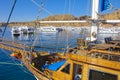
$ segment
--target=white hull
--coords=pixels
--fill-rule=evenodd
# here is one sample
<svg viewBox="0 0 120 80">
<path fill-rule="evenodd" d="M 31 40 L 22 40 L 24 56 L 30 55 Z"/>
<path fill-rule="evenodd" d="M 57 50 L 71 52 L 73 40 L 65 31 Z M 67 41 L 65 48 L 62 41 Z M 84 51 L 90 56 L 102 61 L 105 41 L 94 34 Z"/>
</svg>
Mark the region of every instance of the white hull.
<svg viewBox="0 0 120 80">
<path fill-rule="evenodd" d="M 54 27 L 41 27 L 40 30 L 42 32 L 57 32 L 56 28 Z"/>
<path fill-rule="evenodd" d="M 19 28 L 21 32 L 21 33 L 26 34 L 34 33 L 34 28 L 26 26 L 21 26 L 23 27 L 19 27 Z"/>
<path fill-rule="evenodd" d="M 13 27 L 11 31 L 12 35 L 20 35 L 21 32 L 20 31 L 18 27 Z"/>
<path fill-rule="evenodd" d="M 99 33 L 104 34 L 116 34 L 120 33 L 120 29 L 119 29 L 112 27 L 114 28 L 101 28 L 97 31 L 99 31 Z"/>
</svg>

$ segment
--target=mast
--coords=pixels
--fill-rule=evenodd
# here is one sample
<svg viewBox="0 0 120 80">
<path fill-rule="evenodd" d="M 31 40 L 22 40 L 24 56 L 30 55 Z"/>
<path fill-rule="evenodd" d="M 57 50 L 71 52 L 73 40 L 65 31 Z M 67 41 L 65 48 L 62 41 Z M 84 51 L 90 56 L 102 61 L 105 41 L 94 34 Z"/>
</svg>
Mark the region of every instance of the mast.
<svg viewBox="0 0 120 80">
<path fill-rule="evenodd" d="M 91 0 L 93 1 L 92 4 L 92 21 L 91 34 L 91 41 L 93 41 L 97 40 L 98 26 L 98 11 L 99 7 L 98 9 L 99 5 L 99 0 Z"/>
</svg>

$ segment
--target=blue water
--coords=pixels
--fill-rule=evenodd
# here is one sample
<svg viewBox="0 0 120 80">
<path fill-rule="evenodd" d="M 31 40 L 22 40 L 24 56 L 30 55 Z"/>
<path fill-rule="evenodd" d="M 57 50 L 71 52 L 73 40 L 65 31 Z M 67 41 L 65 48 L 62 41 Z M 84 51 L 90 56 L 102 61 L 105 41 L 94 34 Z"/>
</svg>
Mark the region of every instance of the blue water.
<svg viewBox="0 0 120 80">
<path fill-rule="evenodd" d="M 36 46 L 39 46 L 44 47 L 46 48 L 35 48 L 35 50 L 39 50 L 52 52 L 56 52 L 61 51 L 61 52 L 65 51 L 66 45 L 67 47 L 66 43 L 67 45 L 68 43 L 69 47 L 75 47 L 77 44 L 77 38 L 85 38 L 87 34 L 85 35 L 80 35 L 80 32 L 78 31 L 65 31 L 53 33 L 38 33 L 30 35 L 24 35 L 18 36 L 16 37 L 11 35 L 11 28 L 7 28 L 4 38 L 7 38 L 9 40 L 20 41 L 20 42 L 25 44 L 28 45 L 33 45 L 33 42 L 35 47 Z M 16 59 L 9 56 L 11 53 L 12 52 L 2 49 L 0 49 L 0 80 L 36 80 L 32 73 L 29 72 L 22 63 L 23 62 L 19 61 Z M 105 35 L 101 34 L 99 38 L 101 41 L 104 37 L 105 36 L 111 36 L 111 35 Z M 12 64 L 1 63 L 1 62 L 5 62 L 12 63 Z M 117 34 L 113 35 L 112 33 L 112 38 L 113 37 L 117 36 L 115 35 Z M 2 34 L 1 32 L 0 34 Z M 35 42 L 33 41 L 37 41 Z M 36 37 L 36 40 L 35 39 Z"/>
</svg>

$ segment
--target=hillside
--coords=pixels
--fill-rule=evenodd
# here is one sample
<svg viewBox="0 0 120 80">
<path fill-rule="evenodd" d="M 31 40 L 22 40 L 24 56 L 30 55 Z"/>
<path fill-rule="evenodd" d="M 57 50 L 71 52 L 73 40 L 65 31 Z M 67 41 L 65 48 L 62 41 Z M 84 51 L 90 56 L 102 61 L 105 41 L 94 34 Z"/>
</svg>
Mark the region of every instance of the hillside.
<svg viewBox="0 0 120 80">
<path fill-rule="evenodd" d="M 101 15 L 100 17 L 106 20 L 120 20 L 120 10 L 117 10 L 109 14 Z M 118 24 L 103 24 L 106 26 L 120 26 L 120 23 L 116 23 Z"/>
<path fill-rule="evenodd" d="M 112 20 L 119 20 L 120 18 L 120 10 L 117 10 L 109 14 L 102 15 L 101 17 L 105 19 Z"/>
<path fill-rule="evenodd" d="M 60 15 L 56 15 L 45 17 L 47 18 L 41 19 L 44 21 L 52 21 L 65 20 L 75 20 L 75 17 L 74 16 L 69 14 L 62 15 L 58 14 Z"/>
<path fill-rule="evenodd" d="M 63 23 L 59 24 L 61 23 L 57 24 L 59 23 L 54 23 L 44 24 L 36 23 L 39 21 L 37 20 L 29 22 L 12 22 L 8 25 L 11 26 L 22 26 L 20 25 L 24 26 L 22 25 L 26 26 L 24 25 L 29 26 L 36 26 L 34 25 L 43 26 L 51 26 L 49 25 L 56 26 L 91 26 L 91 24 L 89 23 L 68 23 L 64 24 L 66 23 Z M 87 15 L 83 16 L 75 17 L 75 16 L 68 14 L 63 14 L 65 15 L 61 14 L 57 14 L 59 15 L 54 15 L 46 17 L 47 18 L 42 19 L 42 21 L 58 21 L 63 20 L 61 21 L 70 20 L 85 20 L 90 19 L 90 16 L 85 16 Z M 100 18 L 104 19 L 113 20 L 119 20 L 120 18 L 120 10 L 117 10 L 109 14 L 101 15 L 100 14 Z M 120 22 L 119 24 L 105 24 L 105 23 L 102 25 L 107 26 L 114 26 L 112 25 L 116 26 L 120 26 Z M 4 26 L 4 23 L 0 23 L 1 26 Z"/>
</svg>

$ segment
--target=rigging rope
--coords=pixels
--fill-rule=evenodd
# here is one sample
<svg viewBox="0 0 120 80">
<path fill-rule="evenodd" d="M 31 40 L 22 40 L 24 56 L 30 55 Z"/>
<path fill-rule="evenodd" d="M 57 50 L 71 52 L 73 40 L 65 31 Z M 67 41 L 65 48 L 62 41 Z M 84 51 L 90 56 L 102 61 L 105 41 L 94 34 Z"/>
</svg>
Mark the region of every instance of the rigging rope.
<svg viewBox="0 0 120 80">
<path fill-rule="evenodd" d="M 40 11 L 40 15 L 39 16 L 41 17 L 43 9 L 44 9 L 44 0 L 41 1 Z M 39 30 L 37 34 L 35 37 L 35 39 L 32 45 L 33 47 L 35 45 L 37 40 L 38 40 L 40 32 Z M 34 1 L 34 4 L 35 2 L 38 6 L 40 4 L 38 4 Z M 37 18 L 37 22 L 38 24 L 38 20 Z M 37 24 L 36 26 L 38 26 Z M 42 44 L 41 45 L 42 47 Z M 33 0 L 32 0 L 32 1 L 33 1 Z"/>
<path fill-rule="evenodd" d="M 87 6 L 86 4 L 87 10 L 85 10 L 86 15 L 88 15 L 89 15 L 90 11 L 89 7 L 90 8 L 91 7 L 91 3 L 90 0 L 87 0 Z M 88 13 L 89 14 L 87 14 L 87 13 Z"/>
<path fill-rule="evenodd" d="M 18 66 L 20 69 L 26 73 L 33 76 L 33 75 L 27 72 L 27 70 L 25 69 L 25 67 L 20 67 L 24 65 L 16 62 L 15 60 L 13 60 L 13 58 L 10 57 L 6 52 L 4 52 L 6 55 L 7 56 L 12 59 L 11 59 L 14 63 L 9 63 L 9 62 L 0 62 L 0 64 L 20 65 L 20 66 Z M 16 4 L 17 0 L 14 0 L 14 3 L 12 7 L 8 19 L 5 25 L 5 28 L 2 35 L 2 39 L 4 37 L 5 32 L 10 20 L 12 14 Z M 15 63 L 15 64 L 14 64 Z"/>
<path fill-rule="evenodd" d="M 67 51 L 69 47 L 68 40 L 68 31 L 66 31 L 66 35 L 67 33 L 66 38 L 66 46 L 65 53 Z M 68 30 L 68 27 L 65 28 Z"/>
<path fill-rule="evenodd" d="M 73 12 L 74 12 L 75 4 L 76 4 L 76 0 L 73 0 L 72 11 Z"/>
<path fill-rule="evenodd" d="M 69 7 L 67 8 L 69 8 L 68 12 L 70 13 L 71 11 L 71 0 L 69 0 Z"/>
<path fill-rule="evenodd" d="M 61 32 L 58 36 L 56 46 L 56 53 L 57 51 L 59 47 L 58 47 L 61 35 Z"/>
<path fill-rule="evenodd" d="M 65 12 L 67 5 L 66 7 L 67 3 L 66 0 L 65 0 L 63 12 L 64 15 L 65 13 Z M 63 17 L 62 15 L 62 20 L 64 20 L 65 14 Z"/>
<path fill-rule="evenodd" d="M 45 0 L 42 0 L 41 2 L 40 15 L 39 14 L 40 18 L 41 20 L 42 18 L 42 14 L 44 6 L 44 4 Z M 41 47 L 42 46 L 42 42 L 41 44 L 42 40 L 42 35 L 40 35 L 38 34 L 40 38 L 39 37 L 40 43 Z M 40 29 L 41 29 L 41 28 L 40 27 Z"/>
<path fill-rule="evenodd" d="M 7 22 L 6 21 L 4 32 L 3 30 L 2 39 L 4 36 L 5 32 L 10 20 L 12 14 L 17 1 L 18 0 L 14 0 L 14 3 L 11 9 Z"/>
<path fill-rule="evenodd" d="M 10 57 L 7 51 L 6 51 L 2 49 L 1 50 L 7 57 L 8 55 L 8 58 L 12 60 L 13 62 L 14 63 L 4 62 L 0 62 L 0 64 L 4 64 L 8 65 L 6 64 L 10 65 L 14 65 L 18 66 L 19 69 L 28 74 L 32 76 L 34 76 L 27 71 L 29 70 L 26 70 L 26 69 L 23 65 L 22 63 L 16 62 L 14 58 Z"/>
<path fill-rule="evenodd" d="M 69 48 L 69 44 L 68 43 L 69 39 L 69 35 L 67 30 L 66 35 L 67 33 L 66 40 L 66 48 L 65 53 Z M 68 7 L 68 12 L 70 15 L 71 10 L 71 6 L 70 8 L 71 4 L 71 0 L 68 0 L 68 4 L 69 2 Z M 69 22 L 66 28 L 68 30 L 68 28 L 68 27 L 70 23 Z"/>
<path fill-rule="evenodd" d="M 39 11 L 40 15 L 40 19 L 41 18 L 43 9 L 44 9 L 44 0 L 42 0 L 41 2 L 40 13 Z"/>
<path fill-rule="evenodd" d="M 36 2 L 33 0 L 31 0 L 34 4 L 40 8 L 41 8 L 49 14 L 52 15 L 54 14 L 52 13 L 51 12 L 44 8 L 41 7 L 43 6 L 41 6 Z"/>
<path fill-rule="evenodd" d="M 8 62 L 0 62 L 0 64 L 4 65 L 2 64 L 9 65 L 16 65 L 21 66 L 21 64 L 17 64 Z"/>
</svg>

